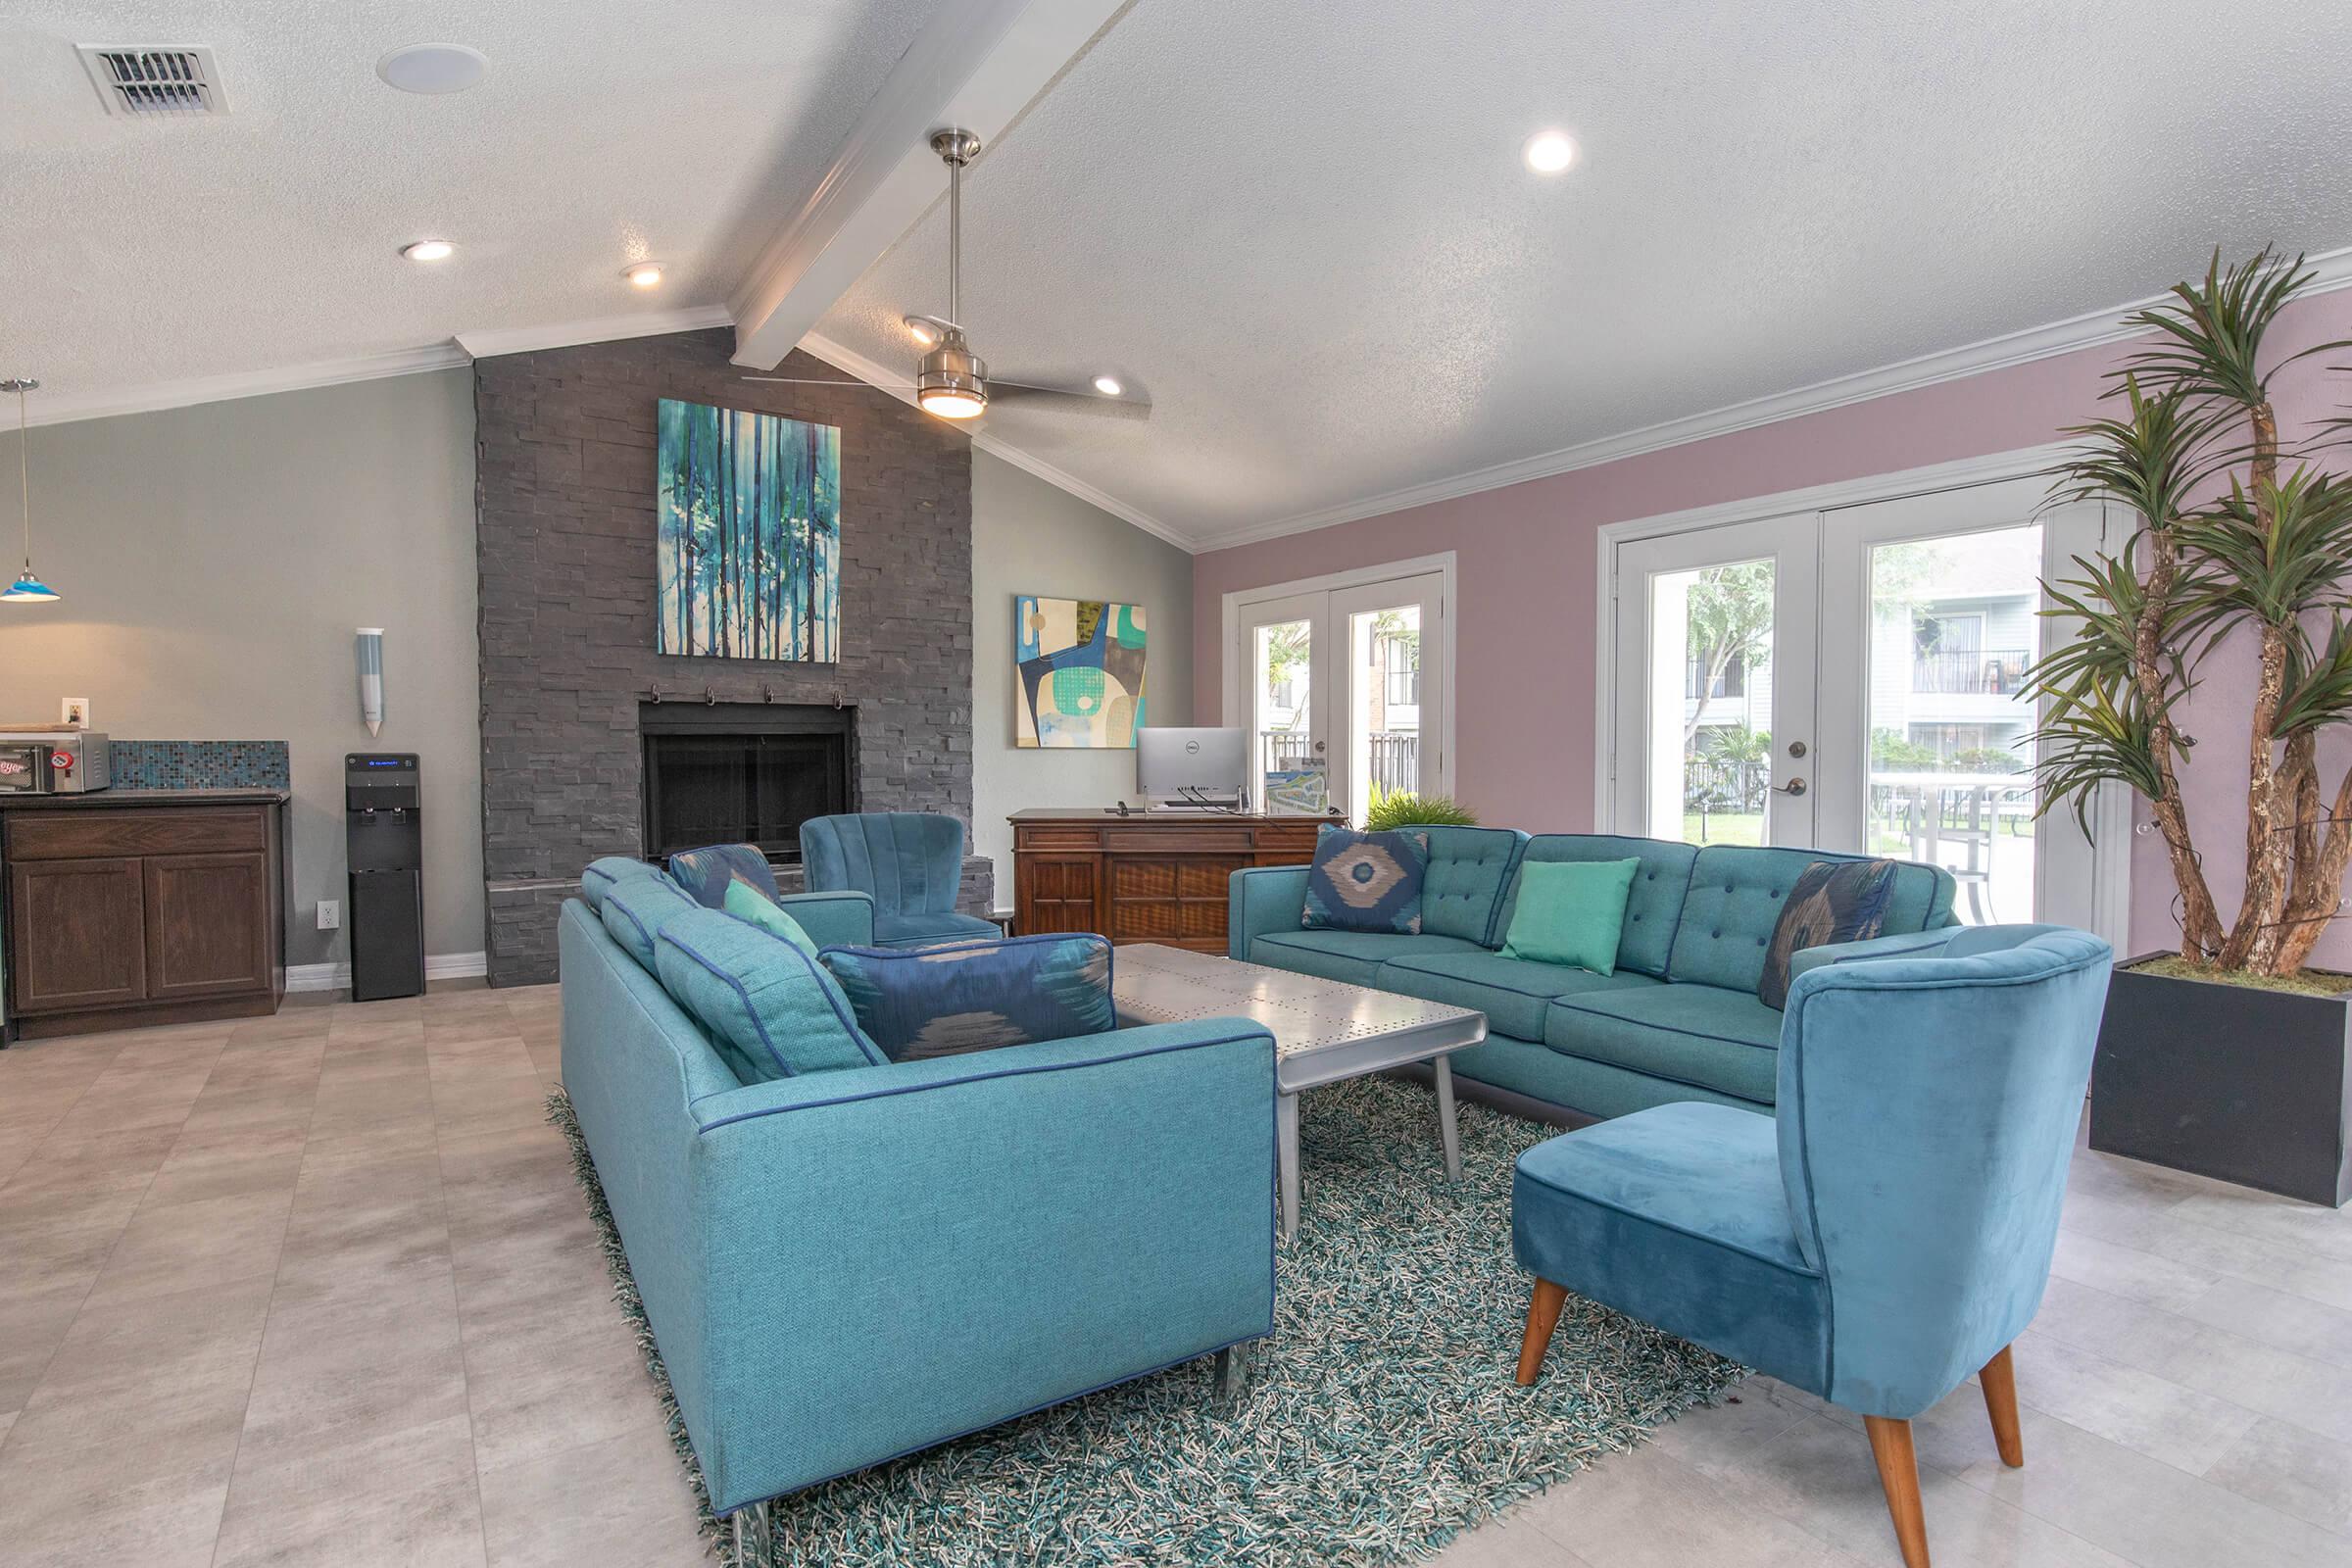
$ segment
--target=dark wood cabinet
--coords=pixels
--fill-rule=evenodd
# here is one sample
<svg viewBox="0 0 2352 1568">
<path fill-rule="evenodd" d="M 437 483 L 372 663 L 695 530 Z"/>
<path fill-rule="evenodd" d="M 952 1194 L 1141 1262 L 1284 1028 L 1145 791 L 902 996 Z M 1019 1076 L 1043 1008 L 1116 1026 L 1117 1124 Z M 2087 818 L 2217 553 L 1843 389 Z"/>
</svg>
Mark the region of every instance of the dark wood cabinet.
<svg viewBox="0 0 2352 1568">
<path fill-rule="evenodd" d="M 178 805 L 142 793 L 142 799 L 18 807 L 0 812 L 0 860 L 6 863 L 7 1025 L 11 1036 L 64 1034 L 159 1022 L 270 1013 L 283 998 L 285 914 L 282 796 L 214 805 L 211 793 Z"/>
<path fill-rule="evenodd" d="M 122 940 L 122 933 L 142 930 L 144 861 L 134 857 L 12 863 L 10 874 L 12 943 L 9 965 L 13 1012 L 50 1012 L 142 1002 L 146 997 L 146 948 L 143 942 Z"/>
<path fill-rule="evenodd" d="M 1220 954 L 1226 950 L 1229 886 L 1232 871 L 1252 866 L 1307 863 L 1325 817 L 1239 816 L 1222 813 L 1115 813 L 1032 809 L 1012 814 L 1015 865 L 1015 930 L 1019 935 L 1065 931 L 1097 932 L 1116 943 L 1151 942 Z"/>
<path fill-rule="evenodd" d="M 144 925 L 148 999 L 155 1000 L 258 992 L 270 987 L 269 866 L 266 855 L 258 851 L 218 854 L 162 856 L 144 861 Z"/>
</svg>

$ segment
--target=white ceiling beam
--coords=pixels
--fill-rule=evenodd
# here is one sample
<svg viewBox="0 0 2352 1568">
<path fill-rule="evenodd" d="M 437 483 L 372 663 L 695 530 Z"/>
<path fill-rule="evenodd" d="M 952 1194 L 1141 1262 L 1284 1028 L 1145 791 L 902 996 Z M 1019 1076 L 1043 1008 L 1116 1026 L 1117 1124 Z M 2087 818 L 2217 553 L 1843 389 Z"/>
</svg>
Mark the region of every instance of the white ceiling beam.
<svg viewBox="0 0 2352 1568">
<path fill-rule="evenodd" d="M 945 189 L 945 169 L 927 144 L 931 131 L 951 125 L 974 131 L 988 147 L 1125 6 L 1129 0 L 954 0 L 913 41 L 848 133 L 821 179 L 780 226 L 730 300 L 737 330 L 735 365 L 773 369 L 858 276 L 911 226 Z"/>
</svg>

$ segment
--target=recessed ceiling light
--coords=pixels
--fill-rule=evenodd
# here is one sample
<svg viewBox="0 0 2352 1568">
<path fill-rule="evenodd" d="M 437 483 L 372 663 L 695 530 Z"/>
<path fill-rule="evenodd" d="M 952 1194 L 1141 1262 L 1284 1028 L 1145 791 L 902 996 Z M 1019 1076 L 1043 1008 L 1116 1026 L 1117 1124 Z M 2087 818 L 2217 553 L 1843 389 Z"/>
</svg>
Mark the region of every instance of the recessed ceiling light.
<svg viewBox="0 0 2352 1568">
<path fill-rule="evenodd" d="M 1525 161 L 1531 170 L 1544 173 L 1555 173 L 1567 170 L 1575 161 L 1577 154 L 1576 144 L 1566 133 L 1554 130 L 1540 132 L 1529 139 L 1524 148 Z"/>
<path fill-rule="evenodd" d="M 621 274 L 632 286 L 642 289 L 649 289 L 659 285 L 664 272 L 661 263 L 652 261 L 636 262 L 624 270 Z"/>
<path fill-rule="evenodd" d="M 466 46 L 446 43 L 418 43 L 392 50 L 380 58 L 375 68 L 380 78 L 394 88 L 415 94 L 437 95 L 466 90 L 477 84 L 485 76 L 488 63 L 484 54 Z"/>
<path fill-rule="evenodd" d="M 410 260 L 421 263 L 432 263 L 446 260 L 454 254 L 455 247 L 452 242 L 439 239 L 428 239 L 413 243 L 403 248 L 400 255 Z"/>
<path fill-rule="evenodd" d="M 1124 389 L 1119 381 L 1108 375 L 1101 375 L 1094 378 L 1093 384 L 1096 390 L 1107 397 L 1119 397 Z"/>
</svg>

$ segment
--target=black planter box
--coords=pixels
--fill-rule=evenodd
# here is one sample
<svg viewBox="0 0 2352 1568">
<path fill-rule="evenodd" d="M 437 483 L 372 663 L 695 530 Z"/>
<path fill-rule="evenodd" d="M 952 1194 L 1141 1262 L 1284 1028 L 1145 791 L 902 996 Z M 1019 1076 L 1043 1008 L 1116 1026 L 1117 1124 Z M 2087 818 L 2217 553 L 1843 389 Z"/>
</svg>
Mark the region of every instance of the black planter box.
<svg viewBox="0 0 2352 1568">
<path fill-rule="evenodd" d="M 2352 1063 L 2352 999 L 2308 996 L 2138 972 L 2119 964 L 2112 978 L 2092 1075 L 2089 1147 L 2333 1207 L 2352 1198 L 2352 1118 L 2347 1115 L 2347 1079 Z"/>
</svg>

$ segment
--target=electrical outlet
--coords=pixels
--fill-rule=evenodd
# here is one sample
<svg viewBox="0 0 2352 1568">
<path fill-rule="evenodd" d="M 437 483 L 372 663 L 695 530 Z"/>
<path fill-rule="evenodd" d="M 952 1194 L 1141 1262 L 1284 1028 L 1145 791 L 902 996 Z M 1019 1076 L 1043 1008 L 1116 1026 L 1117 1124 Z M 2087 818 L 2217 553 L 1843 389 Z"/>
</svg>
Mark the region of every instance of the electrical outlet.
<svg viewBox="0 0 2352 1568">
<path fill-rule="evenodd" d="M 70 724 L 86 731 L 91 727 L 89 699 L 78 697 L 66 697 L 61 699 L 61 723 Z"/>
<path fill-rule="evenodd" d="M 321 931 L 330 931 L 340 928 L 340 901 L 322 900 L 317 903 L 317 928 Z"/>
</svg>

